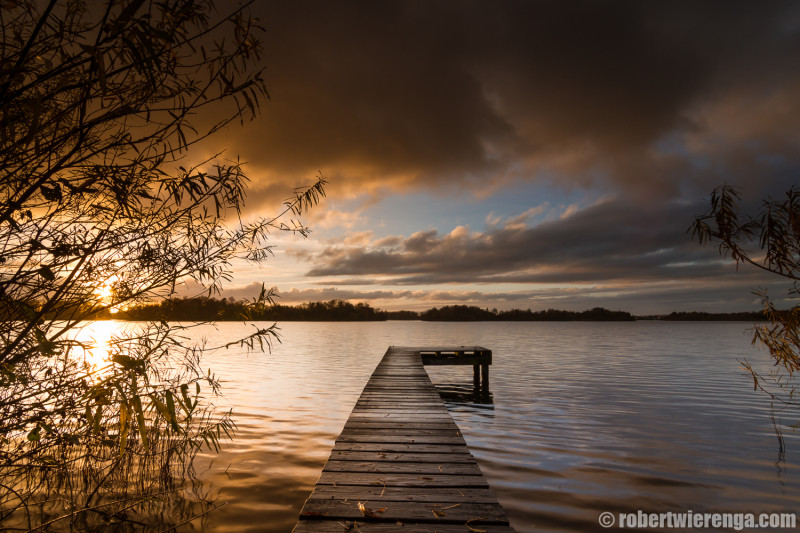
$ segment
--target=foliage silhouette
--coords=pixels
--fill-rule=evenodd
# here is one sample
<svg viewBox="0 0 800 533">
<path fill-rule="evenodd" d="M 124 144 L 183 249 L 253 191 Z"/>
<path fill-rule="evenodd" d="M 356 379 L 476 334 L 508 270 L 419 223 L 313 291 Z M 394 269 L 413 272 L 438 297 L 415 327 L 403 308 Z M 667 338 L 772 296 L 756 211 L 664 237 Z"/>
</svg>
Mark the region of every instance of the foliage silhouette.
<svg viewBox="0 0 800 533">
<path fill-rule="evenodd" d="M 631 321 L 636 319 L 629 313 L 622 311 L 612 311 L 599 307 L 580 312 L 576 312 L 551 309 L 534 312 L 530 310 L 523 311 L 518 309 L 507 311 L 488 310 L 473 306 L 456 305 L 430 309 L 420 315 L 421 320 L 438 321 Z"/>
<path fill-rule="evenodd" d="M 619 321 L 646 320 L 685 321 L 766 321 L 766 316 L 763 311 L 752 311 L 721 313 L 690 311 L 677 311 L 662 315 L 634 316 L 625 311 L 612 311 L 599 307 L 579 312 L 553 309 L 535 311 L 515 309 L 502 311 L 483 309 L 476 306 L 457 305 L 431 309 L 421 312 L 406 310 L 387 311 L 375 308 L 364 302 L 355 304 L 340 300 L 332 300 L 325 302 L 309 302 L 294 306 L 264 302 L 254 306 L 251 301 L 202 296 L 174 298 L 132 306 L 122 311 L 113 313 L 106 309 L 92 313 L 90 319 L 193 321 L 240 321 L 244 319 L 254 321 L 366 321 L 389 320 L 464 321 Z"/>
<path fill-rule="evenodd" d="M 691 311 L 689 312 L 674 312 L 660 318 L 661 320 L 674 321 L 761 321 L 765 320 L 765 316 L 763 312 L 759 311 L 749 312 L 717 313 L 701 312 Z"/>
<path fill-rule="evenodd" d="M 783 278 L 791 282 L 788 292 L 789 299 L 796 299 L 800 294 L 800 189 L 794 186 L 789 189 L 782 200 L 765 199 L 757 216 L 751 216 L 741 213 L 739 191 L 730 185 L 722 185 L 711 193 L 709 211 L 696 219 L 690 229 L 693 237 L 701 244 L 713 242 L 718 244 L 720 254 L 725 257 L 730 256 L 736 264 L 745 263 Z M 766 347 L 775 363 L 774 370 L 767 375 L 760 373 L 746 360 L 743 364 L 752 377 L 755 388 L 766 392 L 780 407 L 800 408 L 797 395 L 800 366 L 800 307 L 784 310 L 778 310 L 765 291 L 755 292 L 762 298 L 763 314 L 770 323 L 758 325 L 754 328 L 753 343 Z M 776 428 L 783 453 L 783 442 L 778 424 Z"/>
<path fill-rule="evenodd" d="M 93 361 L 90 339 L 81 337 L 81 320 L 173 294 L 178 284 L 191 280 L 210 296 L 231 276 L 231 260 L 261 261 L 269 255 L 268 236 L 272 229 L 308 233 L 295 219 L 325 194 L 321 176 L 311 188 L 297 190 L 278 217 L 244 221 L 241 216 L 247 179 L 242 164 L 216 156 L 200 162 L 188 159 L 188 149 L 227 125 L 255 118 L 266 93 L 259 62 L 261 31 L 244 5 L 233 2 L 215 6 L 212 0 L 90 0 L 86 2 L 19 0 L 0 6 L 0 386 L 0 521 L 4 526 L 41 530 L 52 528 L 85 530 L 148 523 L 152 501 L 165 502 L 169 526 L 181 521 L 178 479 L 191 471 L 191 458 L 202 445 L 214 448 L 234 429 L 230 417 L 214 412 L 210 401 L 219 386 L 213 375 L 200 367 L 201 346 L 195 345 L 184 325 L 157 321 L 131 328 L 111 339 L 105 361 Z M 243 342 L 250 347 L 267 344 L 275 330 L 263 327 Z M 201 515 L 207 510 L 202 506 L 188 509 Z"/>
<path fill-rule="evenodd" d="M 610 311 L 599 307 L 580 312 L 576 312 L 552 309 L 537 311 L 515 309 L 506 311 L 482 309 L 476 306 L 456 305 L 430 309 L 421 313 L 414 311 L 382 311 L 362 302 L 355 304 L 340 300 L 332 300 L 325 302 L 312 302 L 291 306 L 265 302 L 255 305 L 249 302 L 205 297 L 171 299 L 132 307 L 122 312 L 112 314 L 106 310 L 93 316 L 98 319 L 114 318 L 124 320 L 205 321 L 247 320 L 254 321 L 363 321 L 390 320 L 463 321 L 630 321 L 635 319 L 630 313 L 622 311 Z"/>
<path fill-rule="evenodd" d="M 275 304 L 267 305 L 253 305 L 249 302 L 204 297 L 171 299 L 135 307 L 116 315 L 107 315 L 102 318 L 119 318 L 131 320 L 203 321 L 247 320 L 252 321 L 365 321 L 386 320 L 386 313 L 363 303 L 354 304 L 340 300 L 331 300 L 327 302 L 313 302 L 295 306 L 288 306 Z"/>
</svg>

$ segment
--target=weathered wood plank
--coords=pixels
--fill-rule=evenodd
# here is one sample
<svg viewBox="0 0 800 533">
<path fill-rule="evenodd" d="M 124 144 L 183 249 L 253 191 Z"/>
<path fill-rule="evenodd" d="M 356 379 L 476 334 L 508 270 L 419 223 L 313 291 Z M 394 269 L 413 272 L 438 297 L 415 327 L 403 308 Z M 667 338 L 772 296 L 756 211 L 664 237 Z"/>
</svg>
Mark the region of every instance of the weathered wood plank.
<svg viewBox="0 0 800 533">
<path fill-rule="evenodd" d="M 401 453 L 346 451 L 341 451 L 333 450 L 330 456 L 330 460 L 341 461 L 350 461 L 373 462 L 385 461 L 415 463 L 468 463 L 472 464 L 476 462 L 472 455 L 463 453 L 459 454 L 437 453 Z"/>
<path fill-rule="evenodd" d="M 415 409 L 424 407 L 431 408 L 439 408 L 441 401 L 439 397 L 439 404 L 435 404 L 432 400 L 425 400 L 417 399 L 410 401 L 385 399 L 380 400 L 371 400 L 367 401 L 359 400 L 356 404 L 356 408 L 370 408 L 409 409 Z"/>
<path fill-rule="evenodd" d="M 409 488 L 389 486 L 347 486 L 317 485 L 310 497 L 314 499 L 345 499 L 376 502 L 403 501 L 431 502 L 436 503 L 496 503 L 496 496 L 490 488 L 447 488 L 423 487 Z"/>
<path fill-rule="evenodd" d="M 462 437 L 459 429 L 426 429 L 413 427 L 405 428 L 345 428 L 341 435 L 355 435 L 359 434 L 372 435 L 382 435 L 391 436 L 395 435 L 404 436 L 431 436 L 431 435 L 447 437 Z"/>
<path fill-rule="evenodd" d="M 351 416 L 355 416 L 363 418 L 384 418 L 388 415 L 397 418 L 407 416 L 411 418 L 422 416 L 428 416 L 446 419 L 453 419 L 446 410 L 437 408 L 399 408 L 392 409 L 388 407 L 364 407 L 358 406 L 353 409 Z"/>
<path fill-rule="evenodd" d="M 384 418 L 380 419 L 369 419 L 365 418 L 347 422 L 344 427 L 346 429 L 424 429 L 450 430 L 459 430 L 456 424 L 451 421 L 437 422 L 397 420 Z"/>
<path fill-rule="evenodd" d="M 435 391 L 427 387 L 427 383 L 423 384 L 421 383 L 413 388 L 413 390 L 400 390 L 399 388 L 391 390 L 378 390 L 382 388 L 372 383 L 367 383 L 364 388 L 362 394 L 368 397 L 384 393 L 391 396 L 400 396 L 404 395 L 413 396 L 422 396 L 427 397 L 432 396 Z M 376 390 L 369 390 L 374 388 Z"/>
<path fill-rule="evenodd" d="M 300 517 L 305 517 L 311 520 L 320 518 L 335 519 L 363 520 L 367 522 L 377 522 L 386 521 L 390 522 L 423 520 L 428 522 L 433 521 L 440 523 L 458 523 L 462 524 L 469 520 L 480 518 L 482 523 L 508 524 L 507 518 L 501 507 L 495 503 L 491 504 L 481 503 L 466 503 L 445 505 L 425 502 L 370 502 L 364 503 L 368 516 L 360 510 L 357 501 L 349 500 L 323 500 L 314 498 L 307 500 Z"/>
<path fill-rule="evenodd" d="M 465 445 L 465 440 L 460 436 L 419 435 L 410 436 L 398 435 L 379 435 L 364 433 L 354 433 L 350 434 L 341 434 L 335 442 L 389 443 L 420 444 L 454 444 Z"/>
<path fill-rule="evenodd" d="M 381 400 L 387 398 L 426 398 L 431 400 L 435 400 L 439 393 L 431 390 L 420 390 L 412 392 L 407 392 L 396 390 L 377 390 L 372 391 L 365 388 L 360 397 L 366 400 Z"/>
<path fill-rule="evenodd" d="M 433 522 L 429 523 L 389 523 L 336 520 L 301 520 L 294 529 L 292 533 L 354 533 L 358 532 L 365 533 L 469 533 L 473 531 L 484 531 L 488 533 L 514 533 L 514 529 L 509 526 L 490 524 L 486 524 L 480 521 L 470 521 L 464 524 L 445 524 Z"/>
<path fill-rule="evenodd" d="M 467 475 L 462 476 L 454 475 L 446 475 L 439 473 L 433 475 L 373 473 L 365 472 L 360 473 L 338 472 L 329 472 L 323 471 L 316 484 L 343 486 L 350 485 L 368 485 L 410 487 L 489 487 L 488 483 L 483 476 Z"/>
<path fill-rule="evenodd" d="M 370 442 L 336 442 L 332 451 L 348 451 L 346 450 L 359 451 L 391 452 L 408 453 L 433 453 L 470 454 L 468 448 L 464 445 L 424 444 L 408 444 L 392 443 Z"/>
<path fill-rule="evenodd" d="M 413 417 L 408 420 L 387 420 L 387 417 L 383 416 L 371 417 L 365 415 L 348 420 L 345 424 L 371 424 L 375 423 L 410 424 L 450 425 L 457 426 L 451 417 L 450 419 L 435 418 L 428 420 L 423 417 L 417 416 Z"/>
<path fill-rule="evenodd" d="M 410 403 L 418 401 L 422 401 L 438 405 L 441 400 L 437 392 L 437 396 L 433 396 L 430 392 L 424 394 L 420 393 L 410 393 L 380 394 L 376 391 L 375 394 L 370 393 L 366 395 L 362 395 L 359 399 L 359 403 L 365 402 L 386 403 L 398 403 L 396 402 Z"/>
<path fill-rule="evenodd" d="M 407 417 L 410 419 L 425 417 L 448 420 L 452 420 L 452 417 L 445 411 L 437 409 L 400 409 L 378 408 L 365 408 L 355 407 L 351 413 L 351 417 L 362 418 L 400 418 Z"/>
<path fill-rule="evenodd" d="M 375 461 L 377 462 L 328 460 L 323 468 L 323 472 L 348 472 L 389 473 L 435 474 L 454 475 L 482 475 L 476 463 L 408 463 Z"/>
<path fill-rule="evenodd" d="M 359 415 L 372 415 L 376 417 L 384 416 L 387 414 L 391 414 L 395 416 L 400 416 L 420 414 L 426 415 L 433 414 L 443 417 L 451 417 L 443 406 L 427 406 L 405 407 L 397 406 L 393 408 L 389 406 L 378 407 L 364 406 L 359 406 L 354 408 L 352 414 Z"/>
<path fill-rule="evenodd" d="M 374 406 L 368 405 L 362 405 L 354 406 L 353 414 L 372 414 L 377 417 L 384 416 L 388 413 L 398 416 L 421 414 L 435 414 L 443 417 L 450 416 L 443 404 L 442 406 L 421 404 L 417 403 L 412 406 L 404 406 L 378 405 Z"/>
<path fill-rule="evenodd" d="M 417 422 L 433 421 L 443 423 L 448 422 L 448 419 L 443 415 L 432 413 L 425 414 L 419 413 L 413 415 L 383 414 L 363 413 L 357 413 L 359 414 L 352 415 L 350 420 L 357 422 L 363 419 L 380 418 L 388 422 L 401 422 L 405 421 L 410 423 Z"/>
<path fill-rule="evenodd" d="M 396 401 L 381 403 L 358 403 L 353 407 L 358 410 L 372 410 L 395 411 L 400 412 L 421 410 L 428 411 L 435 411 L 443 413 L 447 413 L 445 406 L 441 402 L 440 397 L 438 405 L 427 401 L 418 401 L 407 403 L 396 402 Z"/>
<path fill-rule="evenodd" d="M 374 410 L 368 411 L 359 410 L 351 415 L 351 420 L 356 421 L 365 418 L 380 418 L 396 420 L 404 420 L 417 421 L 429 420 L 448 421 L 448 413 L 428 412 L 402 413 L 386 411 L 378 411 Z"/>
</svg>

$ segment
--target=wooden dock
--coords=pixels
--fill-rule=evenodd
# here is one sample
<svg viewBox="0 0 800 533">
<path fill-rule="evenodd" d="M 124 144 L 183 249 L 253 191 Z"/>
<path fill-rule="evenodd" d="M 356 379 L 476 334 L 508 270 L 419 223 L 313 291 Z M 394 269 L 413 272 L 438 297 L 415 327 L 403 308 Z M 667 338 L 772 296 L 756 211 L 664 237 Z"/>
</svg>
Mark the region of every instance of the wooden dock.
<svg viewBox="0 0 800 533">
<path fill-rule="evenodd" d="M 471 364 L 475 367 L 487 367 L 491 362 L 491 351 L 478 347 L 436 348 L 391 347 L 372 374 L 341 433 L 314 489 L 301 512 L 293 533 L 360 531 L 365 533 L 395 531 L 418 533 L 485 532 L 490 533 L 513 532 L 506 516 L 469 450 L 459 429 L 446 409 L 423 367 L 423 359 L 429 364 Z M 488 388 L 488 373 L 482 373 L 487 379 L 480 385 Z"/>
</svg>

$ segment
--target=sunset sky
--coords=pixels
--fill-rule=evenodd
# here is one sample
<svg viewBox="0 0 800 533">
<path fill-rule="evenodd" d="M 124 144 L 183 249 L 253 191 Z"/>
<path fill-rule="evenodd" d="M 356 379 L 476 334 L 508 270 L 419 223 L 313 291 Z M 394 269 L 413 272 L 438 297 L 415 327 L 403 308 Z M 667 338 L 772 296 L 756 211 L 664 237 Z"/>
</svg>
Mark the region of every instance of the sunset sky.
<svg viewBox="0 0 800 533">
<path fill-rule="evenodd" d="M 247 204 L 250 214 L 272 214 L 295 186 L 312 183 L 319 171 L 330 180 L 327 199 L 304 219 L 314 230 L 308 239 L 275 235 L 275 257 L 261 268 L 238 266 L 225 296 L 252 296 L 256 285 L 276 286 L 284 304 L 340 298 L 388 309 L 420 309 L 457 303 L 502 309 L 583 309 L 598 306 L 644 314 L 684 310 L 735 311 L 759 308 L 753 289 L 767 288 L 776 299 L 786 294 L 779 279 L 721 261 L 715 246 L 699 247 L 686 232 L 695 217 L 706 211 L 710 190 L 725 182 L 739 186 L 753 210 L 768 196 L 781 197 L 800 175 L 800 2 L 403 1 L 258 2 L 255 9 L 265 27 L 263 60 L 270 97 L 259 120 L 215 138 L 228 155 L 242 157 L 252 181 Z"/>
</svg>

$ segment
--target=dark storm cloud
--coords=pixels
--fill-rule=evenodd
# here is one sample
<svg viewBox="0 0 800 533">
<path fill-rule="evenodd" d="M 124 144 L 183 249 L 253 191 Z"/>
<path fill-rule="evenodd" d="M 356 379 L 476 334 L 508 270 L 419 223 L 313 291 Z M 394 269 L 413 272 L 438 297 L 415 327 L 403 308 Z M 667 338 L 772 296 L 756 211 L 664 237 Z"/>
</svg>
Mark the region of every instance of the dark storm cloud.
<svg viewBox="0 0 800 533">
<path fill-rule="evenodd" d="M 492 2 L 290 2 L 263 3 L 257 7 L 267 28 L 265 60 L 272 99 L 264 108 L 264 121 L 235 138 L 236 148 L 255 170 L 254 199 L 269 182 L 304 182 L 319 170 L 339 179 L 334 189 L 367 192 L 383 187 L 395 190 L 451 184 L 470 188 L 509 177 L 532 176 L 543 170 L 556 171 L 561 181 L 597 179 L 598 173 L 620 186 L 677 194 L 684 182 L 716 184 L 723 173 L 731 181 L 748 179 L 751 166 L 761 167 L 764 155 L 784 157 L 783 165 L 797 165 L 797 123 L 800 105 L 792 96 L 798 87 L 800 4 L 793 2 L 615 2 L 514 1 Z M 696 168 L 685 160 L 695 155 L 713 159 Z M 761 179 L 785 181 L 774 168 Z M 724 150 L 707 142 L 724 140 Z"/>
</svg>

